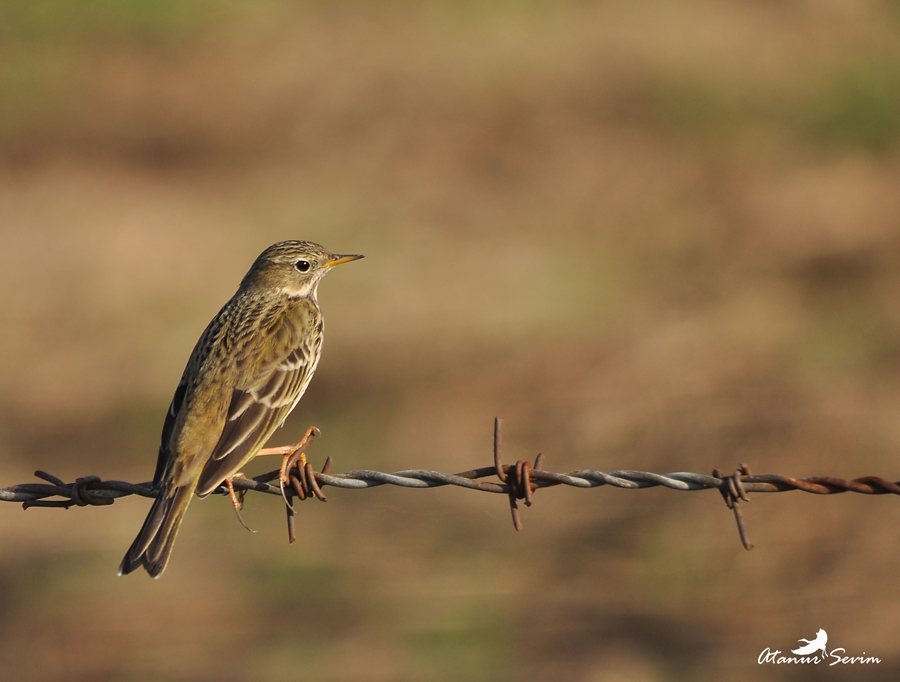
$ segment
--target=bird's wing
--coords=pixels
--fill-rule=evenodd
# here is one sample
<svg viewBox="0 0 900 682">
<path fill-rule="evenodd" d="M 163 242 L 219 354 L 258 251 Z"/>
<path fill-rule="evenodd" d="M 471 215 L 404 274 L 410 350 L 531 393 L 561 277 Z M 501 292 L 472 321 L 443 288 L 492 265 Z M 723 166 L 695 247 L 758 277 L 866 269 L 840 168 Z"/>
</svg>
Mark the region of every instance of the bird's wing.
<svg viewBox="0 0 900 682">
<path fill-rule="evenodd" d="M 153 480 L 154 485 L 159 484 L 163 477 L 166 467 L 169 462 L 171 456 L 170 443 L 173 430 L 174 430 L 178 415 L 183 405 L 188 383 L 185 377 L 182 377 L 170 404 L 163 427 L 156 469 Z"/>
<path fill-rule="evenodd" d="M 317 363 L 321 338 L 317 315 L 305 314 L 287 320 L 269 335 L 261 334 L 254 343 L 264 344 L 268 351 L 257 371 L 249 375 L 233 389 L 225 424 L 218 441 L 200 475 L 197 495 L 205 496 L 252 459 L 294 407 L 308 384 Z"/>
<path fill-rule="evenodd" d="M 191 406 L 195 401 L 198 386 L 203 382 L 198 381 L 198 375 L 204 367 L 217 338 L 222 332 L 224 319 L 230 317 L 227 312 L 233 303 L 232 298 L 209 324 L 196 343 L 175 392 L 164 422 L 156 469 L 153 480 L 154 486 L 182 475 L 178 473 L 185 463 L 179 461 L 180 450 L 175 441 L 184 425 L 185 418 L 191 411 Z"/>
</svg>

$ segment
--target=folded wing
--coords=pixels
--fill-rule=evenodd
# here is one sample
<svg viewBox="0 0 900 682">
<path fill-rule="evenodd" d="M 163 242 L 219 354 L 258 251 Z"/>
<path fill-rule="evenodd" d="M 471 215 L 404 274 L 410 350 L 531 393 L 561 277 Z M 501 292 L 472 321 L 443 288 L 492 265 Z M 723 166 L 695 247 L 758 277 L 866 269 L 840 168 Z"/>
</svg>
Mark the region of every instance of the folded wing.
<svg viewBox="0 0 900 682">
<path fill-rule="evenodd" d="M 249 378 L 233 390 L 224 428 L 218 441 L 200 475 L 197 494 L 201 496 L 209 495 L 226 477 L 238 472 L 252 458 L 284 421 L 299 400 L 310 380 L 318 360 L 321 337 L 319 333 L 304 333 L 304 323 L 298 328 L 283 331 L 284 338 L 276 339 L 272 346 L 275 351 L 270 361 L 265 363 L 258 374 Z M 308 325 L 312 320 L 303 320 Z"/>
</svg>

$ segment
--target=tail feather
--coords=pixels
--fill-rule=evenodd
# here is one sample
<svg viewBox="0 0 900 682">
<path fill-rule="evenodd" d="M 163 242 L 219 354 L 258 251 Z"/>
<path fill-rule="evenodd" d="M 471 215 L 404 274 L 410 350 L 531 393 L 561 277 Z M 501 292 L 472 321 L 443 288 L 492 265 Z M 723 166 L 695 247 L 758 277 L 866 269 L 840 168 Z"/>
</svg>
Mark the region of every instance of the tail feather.
<svg viewBox="0 0 900 682">
<path fill-rule="evenodd" d="M 168 562 L 175 538 L 196 488 L 195 484 L 167 489 L 155 500 L 141 529 L 119 566 L 119 575 L 125 575 L 142 566 L 152 577 L 157 578 L 162 574 Z"/>
</svg>

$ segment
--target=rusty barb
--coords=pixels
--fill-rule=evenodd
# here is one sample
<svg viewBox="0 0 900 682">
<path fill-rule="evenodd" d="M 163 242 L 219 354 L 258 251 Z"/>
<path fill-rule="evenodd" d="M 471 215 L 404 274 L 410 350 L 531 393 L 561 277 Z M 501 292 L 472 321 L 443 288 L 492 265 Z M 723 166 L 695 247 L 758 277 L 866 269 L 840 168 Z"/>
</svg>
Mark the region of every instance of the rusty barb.
<svg viewBox="0 0 900 682">
<path fill-rule="evenodd" d="M 252 478 L 233 478 L 233 488 L 242 495 L 248 491 L 284 496 L 286 503 L 289 541 L 295 540 L 293 499 L 305 500 L 313 497 L 323 502 L 328 500 L 321 489 L 325 486 L 352 489 L 364 489 L 387 485 L 411 488 L 434 488 L 449 485 L 508 496 L 515 530 L 523 530 L 517 500 L 524 500 L 526 506 L 532 506 L 536 489 L 563 485 L 579 488 L 594 488 L 606 485 L 624 489 L 639 489 L 661 487 L 682 491 L 717 489 L 734 515 L 743 547 L 752 549 L 745 529 L 740 503 L 750 501 L 749 493 L 769 493 L 796 490 L 819 495 L 828 495 L 849 492 L 869 495 L 900 494 L 900 483 L 873 476 L 850 480 L 833 477 L 810 477 L 797 479 L 775 474 L 752 475 L 747 464 L 742 464 L 729 475 L 724 475 L 717 469 L 710 475 L 687 472 L 664 474 L 620 469 L 609 473 L 586 469 L 561 473 L 542 470 L 544 456 L 538 453 L 533 464 L 520 458 L 515 465 L 503 465 L 501 419 L 494 419 L 494 465 L 455 474 L 419 469 L 387 473 L 370 470 L 358 470 L 331 475 L 332 459 L 328 458 L 320 473 L 302 455 L 312 441 L 312 429 L 299 444 L 273 449 L 272 454 L 292 454 L 284 471 L 274 470 Z M 133 484 L 116 480 L 103 481 L 97 476 L 82 477 L 70 484 L 41 470 L 34 475 L 46 483 L 27 483 L 0 489 L 0 501 L 21 502 L 24 508 L 37 507 L 108 506 L 117 498 L 132 495 L 155 498 L 158 492 L 151 483 Z M 213 493 L 228 494 L 228 488 L 223 484 Z M 479 480 L 493 477 L 498 480 Z"/>
<path fill-rule="evenodd" d="M 493 446 L 495 475 L 509 487 L 508 494 L 513 523 L 517 532 L 523 529 L 516 500 L 524 499 L 527 506 L 532 506 L 533 494 L 538 488 L 537 483 L 533 480 L 532 475 L 536 470 L 540 470 L 544 457 L 543 452 L 536 455 L 534 467 L 526 460 L 518 460 L 514 466 L 503 466 L 502 461 L 502 419 L 494 418 L 494 429 Z"/>
<path fill-rule="evenodd" d="M 723 498 L 727 507 L 733 511 L 741 541 L 746 550 L 750 550 L 754 547 L 749 541 L 744 524 L 742 514 L 740 509 L 739 500 L 750 502 L 745 489 L 743 478 L 751 476 L 748 464 L 742 463 L 730 476 L 723 476 L 717 468 L 713 470 L 712 475 L 722 481 L 724 485 L 719 487 L 719 491 Z"/>
</svg>

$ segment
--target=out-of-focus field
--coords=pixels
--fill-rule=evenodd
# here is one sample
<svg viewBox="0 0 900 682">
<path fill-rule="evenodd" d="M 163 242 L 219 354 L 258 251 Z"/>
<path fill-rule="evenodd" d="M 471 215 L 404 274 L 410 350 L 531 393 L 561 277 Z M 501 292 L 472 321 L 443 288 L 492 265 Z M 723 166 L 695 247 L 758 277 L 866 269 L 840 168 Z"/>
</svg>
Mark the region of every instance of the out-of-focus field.
<svg viewBox="0 0 900 682">
<path fill-rule="evenodd" d="M 310 423 L 322 428 L 310 458 L 335 457 L 335 470 L 429 468 L 455 472 L 490 464 L 492 418 L 504 417 L 507 461 L 546 453 L 546 468 L 710 472 L 748 462 L 754 472 L 900 479 L 900 6 L 895 2 L 281 2 L 5 0 L 0 15 L 0 486 L 28 481 L 37 467 L 69 480 L 88 474 L 139 482 L 152 476 L 163 415 L 193 343 L 261 249 L 280 239 L 303 238 L 367 258 L 328 277 L 320 291 L 327 336 L 318 374 L 277 441 L 291 443 Z M 194 502 L 163 579 L 114 574 L 149 505 L 145 499 L 125 498 L 110 508 L 32 509 L 0 504 L 0 671 L 16 680 L 352 680 L 574 680 L 620 682 L 692 680 L 890 680 L 900 677 L 900 500 L 892 497 L 760 495 L 743 508 L 755 549 L 745 553 L 718 493 L 555 489 L 539 492 L 516 535 L 504 498 L 456 489 L 417 491 L 382 488 L 360 492 L 326 489 L 330 501 L 300 506 L 299 542 L 288 547 L 280 500 L 249 495 L 243 531 L 224 497 Z M 879 666 L 759 666 L 765 647 L 785 652 L 826 629 L 830 646 L 881 657 Z"/>
</svg>

